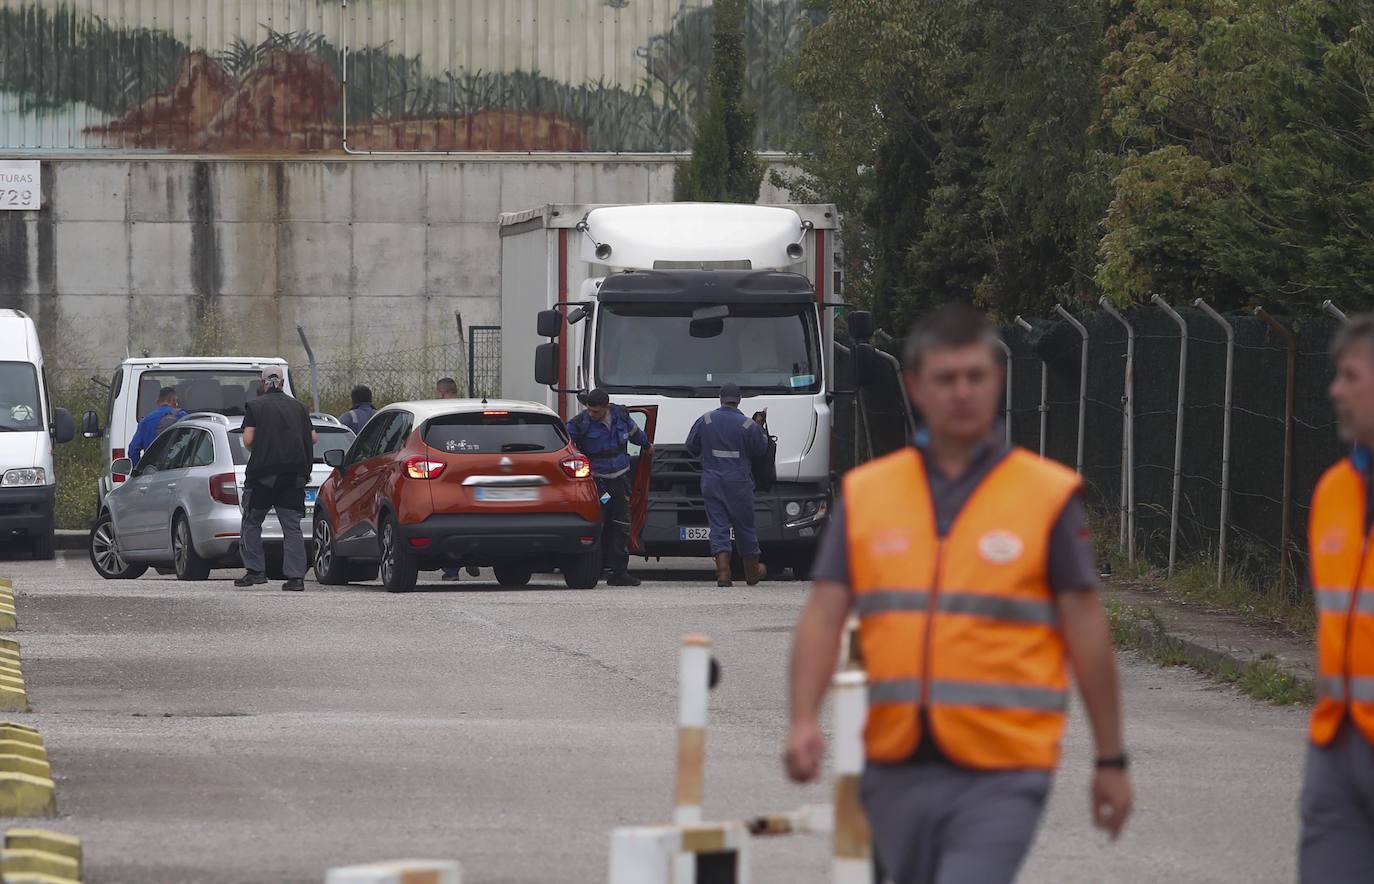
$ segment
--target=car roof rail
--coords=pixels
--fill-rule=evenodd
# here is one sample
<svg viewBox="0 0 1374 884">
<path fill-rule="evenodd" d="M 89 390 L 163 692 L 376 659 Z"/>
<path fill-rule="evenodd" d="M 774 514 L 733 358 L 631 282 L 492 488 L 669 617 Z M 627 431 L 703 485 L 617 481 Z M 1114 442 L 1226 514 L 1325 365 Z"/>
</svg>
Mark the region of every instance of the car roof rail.
<svg viewBox="0 0 1374 884">
<path fill-rule="evenodd" d="M 341 421 L 335 416 L 323 413 L 311 413 L 310 415 L 311 419 L 335 425 L 342 425 Z"/>
<path fill-rule="evenodd" d="M 209 420 L 219 422 L 226 426 L 230 426 L 231 422 L 227 416 L 216 412 L 197 412 L 185 415 L 181 420 Z"/>
</svg>

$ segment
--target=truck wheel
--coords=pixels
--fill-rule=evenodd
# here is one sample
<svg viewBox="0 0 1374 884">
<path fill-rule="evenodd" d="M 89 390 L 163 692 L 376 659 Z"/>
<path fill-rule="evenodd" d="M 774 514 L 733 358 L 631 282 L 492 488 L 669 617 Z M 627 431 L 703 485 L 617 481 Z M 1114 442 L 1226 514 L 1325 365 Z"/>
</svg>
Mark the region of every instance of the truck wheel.
<svg viewBox="0 0 1374 884">
<path fill-rule="evenodd" d="M 144 574 L 148 568 L 147 564 L 127 563 L 119 553 L 114 527 L 108 512 L 102 512 L 92 529 L 88 543 L 89 558 L 94 568 L 101 577 L 108 580 L 136 579 Z"/>
<path fill-rule="evenodd" d="M 400 534 L 398 526 L 394 516 L 388 513 L 383 520 L 381 536 L 381 559 L 379 567 L 382 582 L 387 591 L 394 593 L 408 592 L 415 588 L 418 577 L 418 563 L 410 553 L 404 539 Z"/>
<path fill-rule="evenodd" d="M 172 538 L 173 562 L 177 579 L 183 581 L 201 581 L 207 579 L 211 570 L 211 563 L 199 556 L 195 550 L 188 519 L 184 513 L 178 513 L 174 520 Z"/>
<path fill-rule="evenodd" d="M 532 576 L 532 571 L 529 567 L 516 564 L 507 563 L 495 565 L 493 570 L 498 583 L 504 587 L 522 587 L 528 584 Z"/>
<path fill-rule="evenodd" d="M 571 556 L 564 560 L 561 567 L 565 582 L 568 587 L 574 589 L 591 589 L 596 587 L 601 577 L 602 567 L 602 558 L 600 549 L 577 556 Z"/>
</svg>

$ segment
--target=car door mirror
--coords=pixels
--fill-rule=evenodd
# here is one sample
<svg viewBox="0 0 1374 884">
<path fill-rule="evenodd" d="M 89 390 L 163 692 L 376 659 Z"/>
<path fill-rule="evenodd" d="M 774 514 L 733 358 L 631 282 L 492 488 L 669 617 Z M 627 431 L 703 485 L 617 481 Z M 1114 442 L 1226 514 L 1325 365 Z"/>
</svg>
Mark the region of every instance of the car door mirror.
<svg viewBox="0 0 1374 884">
<path fill-rule="evenodd" d="M 82 415 L 81 427 L 81 431 L 84 438 L 91 439 L 95 439 L 102 438 L 103 432 L 100 423 L 99 415 L 94 411 L 87 411 Z"/>
<path fill-rule="evenodd" d="M 538 384 L 553 387 L 559 383 L 559 374 L 560 350 L 558 343 L 550 342 L 537 346 L 535 356 L 535 379 Z"/>
<path fill-rule="evenodd" d="M 54 441 L 59 444 L 64 444 L 71 441 L 75 438 L 75 426 L 73 418 L 68 408 L 53 408 L 53 416 L 52 429 Z"/>
<path fill-rule="evenodd" d="M 346 456 L 346 452 L 342 449 L 329 449 L 324 452 L 323 459 L 325 464 L 336 469 L 341 469 L 344 465 Z"/>
<path fill-rule="evenodd" d="M 111 465 L 111 474 L 127 477 L 133 473 L 133 465 L 131 459 L 126 457 L 114 460 Z"/>
</svg>

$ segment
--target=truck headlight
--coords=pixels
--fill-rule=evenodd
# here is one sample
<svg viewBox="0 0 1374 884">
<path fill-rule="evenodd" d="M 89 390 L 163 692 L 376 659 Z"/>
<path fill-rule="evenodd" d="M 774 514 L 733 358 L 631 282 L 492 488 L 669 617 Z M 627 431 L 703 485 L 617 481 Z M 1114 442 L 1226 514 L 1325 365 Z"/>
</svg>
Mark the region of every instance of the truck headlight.
<svg viewBox="0 0 1374 884">
<path fill-rule="evenodd" d="M 10 469 L 5 472 L 0 482 L 5 487 L 30 486 L 40 486 L 46 484 L 46 474 L 44 468 L 30 468 Z"/>
<path fill-rule="evenodd" d="M 824 499 L 806 501 L 803 506 L 791 501 L 785 509 L 789 516 L 798 516 L 785 523 L 785 528 L 798 528 L 815 524 L 824 520 L 828 514 L 828 501 Z M 799 507 L 799 514 L 793 514 L 793 507 Z"/>
<path fill-rule="evenodd" d="M 800 515 L 802 511 L 802 507 L 801 503 L 794 501 L 787 503 L 785 507 L 786 515 L 790 518 L 794 518 Z"/>
</svg>

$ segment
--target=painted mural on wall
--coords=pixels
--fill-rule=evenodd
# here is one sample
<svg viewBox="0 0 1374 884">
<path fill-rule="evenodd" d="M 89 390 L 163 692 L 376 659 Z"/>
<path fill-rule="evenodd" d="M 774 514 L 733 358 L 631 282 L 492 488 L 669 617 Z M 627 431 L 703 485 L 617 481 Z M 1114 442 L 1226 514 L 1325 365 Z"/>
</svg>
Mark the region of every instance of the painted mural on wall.
<svg viewBox="0 0 1374 884">
<path fill-rule="evenodd" d="M 336 0 L 290 0 L 302 6 L 299 29 L 278 30 L 270 25 L 291 23 L 290 9 L 258 24 L 260 40 L 236 36 L 220 47 L 194 45 L 194 25 L 116 22 L 63 2 L 0 2 L 0 142 L 8 149 L 77 149 L 204 153 L 239 152 L 341 152 L 346 146 L 361 151 L 675 151 L 690 148 L 693 114 L 702 101 L 710 59 L 712 11 L 706 0 L 559 0 L 569 8 L 536 39 L 526 38 L 513 50 L 486 46 L 479 33 L 463 37 L 459 25 L 478 26 L 471 0 L 409 0 L 457 37 L 444 42 L 410 24 L 378 24 L 339 7 Z M 793 53 L 808 19 L 800 0 L 751 0 L 748 28 L 750 94 L 760 113 L 759 148 L 788 148 L 797 120 L 796 102 L 777 73 Z M 587 74 L 597 63 L 615 75 L 577 82 L 540 72 L 541 56 L 548 69 Z M 670 8 L 626 28 L 617 19 L 649 3 Z M 181 0 L 208 16 L 217 0 Z M 501 27 L 530 29 L 530 22 L 513 18 Z M 466 61 L 493 62 L 495 69 L 470 68 Z M 525 4 L 505 3 L 515 17 Z M 378 15 L 395 15 L 397 2 Z M 579 45 L 595 36 L 600 45 Z"/>
</svg>

